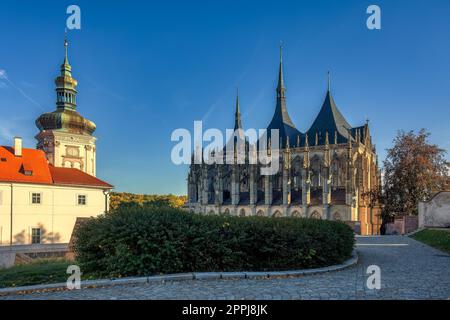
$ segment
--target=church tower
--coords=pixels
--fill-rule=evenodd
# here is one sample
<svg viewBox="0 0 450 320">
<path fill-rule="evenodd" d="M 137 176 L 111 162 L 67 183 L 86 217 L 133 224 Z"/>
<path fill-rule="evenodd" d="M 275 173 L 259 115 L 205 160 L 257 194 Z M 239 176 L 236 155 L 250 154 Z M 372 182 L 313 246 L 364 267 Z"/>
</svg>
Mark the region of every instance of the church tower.
<svg viewBox="0 0 450 320">
<path fill-rule="evenodd" d="M 77 106 L 77 80 L 73 78 L 71 73 L 72 69 L 68 59 L 68 42 L 66 38 L 64 43 L 65 51 L 65 57 L 60 69 L 60 75 L 56 77 L 55 81 L 56 87 L 56 110 L 52 112 L 42 114 L 36 121 L 36 125 L 40 131 L 36 138 L 38 142 L 36 148 L 44 151 L 50 164 L 56 167 L 62 167 L 75 168 L 94 176 L 96 175 L 96 139 L 93 135 L 96 128 L 95 124 L 81 116 L 76 110 Z"/>
</svg>

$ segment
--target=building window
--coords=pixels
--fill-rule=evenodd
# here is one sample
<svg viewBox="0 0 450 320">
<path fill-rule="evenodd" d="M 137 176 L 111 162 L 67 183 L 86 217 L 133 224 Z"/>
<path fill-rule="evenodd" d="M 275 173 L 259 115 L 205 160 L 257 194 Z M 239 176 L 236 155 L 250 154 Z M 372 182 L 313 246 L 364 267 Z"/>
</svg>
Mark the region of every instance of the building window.
<svg viewBox="0 0 450 320">
<path fill-rule="evenodd" d="M 42 197 L 41 193 L 32 193 L 32 204 L 41 204 L 42 198 Z"/>
<path fill-rule="evenodd" d="M 66 155 L 70 157 L 79 157 L 80 155 L 79 148 L 74 146 L 68 146 L 66 149 Z"/>
<path fill-rule="evenodd" d="M 87 201 L 86 202 L 87 198 L 86 195 L 78 195 L 78 199 L 77 201 L 78 205 L 86 205 Z"/>
<path fill-rule="evenodd" d="M 41 242 L 41 228 L 32 228 L 31 239 L 31 243 L 34 244 L 40 244 Z"/>
</svg>

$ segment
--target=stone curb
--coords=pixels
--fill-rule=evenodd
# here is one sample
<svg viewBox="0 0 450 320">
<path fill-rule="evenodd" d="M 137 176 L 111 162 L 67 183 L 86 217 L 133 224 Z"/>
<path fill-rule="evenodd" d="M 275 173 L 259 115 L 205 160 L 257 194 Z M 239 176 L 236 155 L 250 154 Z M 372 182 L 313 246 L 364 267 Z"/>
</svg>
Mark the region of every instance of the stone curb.
<svg viewBox="0 0 450 320">
<path fill-rule="evenodd" d="M 238 279 L 260 279 L 296 277 L 336 271 L 339 271 L 357 264 L 358 262 L 358 254 L 356 250 L 353 250 L 352 257 L 343 263 L 343 264 L 320 268 L 288 271 L 264 272 L 210 272 L 188 273 L 173 274 L 145 277 L 139 277 L 115 279 L 90 280 L 82 281 L 81 286 L 83 288 L 108 287 L 118 285 L 127 285 L 149 283 L 163 283 L 167 281 L 205 280 Z M 0 296 L 24 294 L 53 291 L 63 291 L 68 290 L 65 283 L 57 283 L 53 284 L 39 285 L 6 288 L 0 289 Z"/>
</svg>

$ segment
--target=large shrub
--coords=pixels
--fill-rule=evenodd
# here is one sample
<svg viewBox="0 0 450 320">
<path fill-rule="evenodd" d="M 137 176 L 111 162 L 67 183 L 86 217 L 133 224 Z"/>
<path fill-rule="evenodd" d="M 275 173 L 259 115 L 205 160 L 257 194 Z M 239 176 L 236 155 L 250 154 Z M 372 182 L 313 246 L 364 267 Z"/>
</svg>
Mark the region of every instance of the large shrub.
<svg viewBox="0 0 450 320">
<path fill-rule="evenodd" d="M 108 214 L 88 220 L 78 228 L 74 248 L 78 262 L 84 272 L 95 273 L 100 276 L 108 276 L 117 277 L 166 273 L 213 271 L 253 271 L 282 270 L 321 267 L 339 263 L 350 257 L 354 243 L 354 236 L 351 228 L 340 222 L 298 218 L 237 217 L 223 216 L 203 216 L 191 214 L 177 209 L 150 207 L 131 207 L 119 209 Z"/>
</svg>

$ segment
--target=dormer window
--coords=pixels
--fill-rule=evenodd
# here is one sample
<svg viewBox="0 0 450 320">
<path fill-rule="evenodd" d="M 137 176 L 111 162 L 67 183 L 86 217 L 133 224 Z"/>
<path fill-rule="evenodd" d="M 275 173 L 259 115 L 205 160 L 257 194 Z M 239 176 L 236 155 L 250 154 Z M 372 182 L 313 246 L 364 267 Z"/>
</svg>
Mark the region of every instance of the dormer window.
<svg viewBox="0 0 450 320">
<path fill-rule="evenodd" d="M 21 171 L 24 175 L 28 176 L 32 176 L 33 174 L 33 170 L 31 165 L 27 163 L 24 163 L 21 168 Z"/>
</svg>

